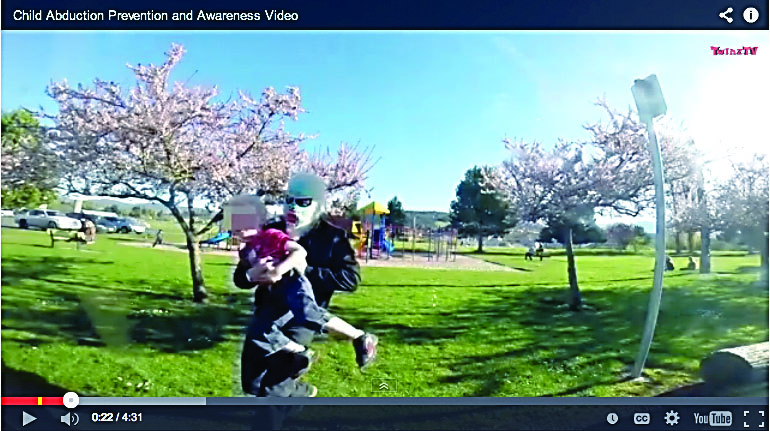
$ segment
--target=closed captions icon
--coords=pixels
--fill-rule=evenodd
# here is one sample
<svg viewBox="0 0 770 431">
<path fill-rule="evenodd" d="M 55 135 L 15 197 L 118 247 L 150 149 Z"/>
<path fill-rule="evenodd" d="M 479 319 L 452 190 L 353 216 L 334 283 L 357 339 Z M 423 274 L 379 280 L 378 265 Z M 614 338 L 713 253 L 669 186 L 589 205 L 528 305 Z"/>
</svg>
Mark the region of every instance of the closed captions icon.
<svg viewBox="0 0 770 431">
<path fill-rule="evenodd" d="M 639 425 L 646 425 L 650 424 L 650 414 L 648 413 L 635 413 L 634 416 L 633 421 L 634 419 L 634 424 Z"/>
</svg>

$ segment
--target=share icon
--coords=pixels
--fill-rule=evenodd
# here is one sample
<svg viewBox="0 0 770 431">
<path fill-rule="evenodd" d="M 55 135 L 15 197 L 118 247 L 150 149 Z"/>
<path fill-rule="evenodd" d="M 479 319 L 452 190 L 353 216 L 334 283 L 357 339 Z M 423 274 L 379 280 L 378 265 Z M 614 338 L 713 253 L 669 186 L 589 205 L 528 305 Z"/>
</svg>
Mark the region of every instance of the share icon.
<svg viewBox="0 0 770 431">
<path fill-rule="evenodd" d="M 733 11 L 733 7 L 728 7 L 725 11 L 720 13 L 719 16 L 720 18 L 725 19 L 728 23 L 732 23 L 733 22 L 733 18 L 729 16 Z"/>
</svg>

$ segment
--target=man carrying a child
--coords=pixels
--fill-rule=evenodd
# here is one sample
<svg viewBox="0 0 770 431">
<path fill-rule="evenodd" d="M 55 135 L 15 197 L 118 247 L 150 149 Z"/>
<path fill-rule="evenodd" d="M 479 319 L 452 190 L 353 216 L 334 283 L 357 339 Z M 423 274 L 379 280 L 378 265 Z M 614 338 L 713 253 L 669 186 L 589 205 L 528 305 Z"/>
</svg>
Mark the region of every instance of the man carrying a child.
<svg viewBox="0 0 770 431">
<path fill-rule="evenodd" d="M 322 179 L 312 174 L 296 174 L 289 182 L 284 219 L 262 227 L 248 242 L 239 254 L 240 260 L 234 274 L 234 281 L 237 287 L 247 289 L 255 288 L 255 313 L 246 335 L 241 361 L 241 379 L 244 392 L 258 396 L 297 397 L 315 396 L 317 389 L 313 386 L 296 380 L 309 369 L 312 356 L 307 349 L 315 334 L 322 330 L 342 335 L 352 340 L 359 367 L 365 367 L 375 358 L 377 339 L 325 312 L 335 291 L 355 291 L 360 281 L 359 267 L 344 230 L 332 225 L 322 217 L 326 198 L 326 186 Z"/>
</svg>

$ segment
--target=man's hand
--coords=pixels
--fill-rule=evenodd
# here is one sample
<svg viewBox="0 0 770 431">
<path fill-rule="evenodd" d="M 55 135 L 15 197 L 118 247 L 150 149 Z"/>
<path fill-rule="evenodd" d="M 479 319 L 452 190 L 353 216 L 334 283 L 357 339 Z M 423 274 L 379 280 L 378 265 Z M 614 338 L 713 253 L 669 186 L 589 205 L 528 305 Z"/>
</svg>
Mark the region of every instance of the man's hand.
<svg viewBox="0 0 770 431">
<path fill-rule="evenodd" d="M 258 262 L 254 263 L 252 267 L 246 271 L 247 278 L 252 282 L 260 284 L 271 284 L 280 280 L 282 275 L 276 275 L 275 267 L 269 258 L 261 258 Z"/>
<path fill-rule="evenodd" d="M 303 253 L 293 253 L 290 257 L 276 265 L 271 269 L 267 270 L 266 276 L 277 281 L 281 279 L 284 275 L 294 269 L 298 270 L 299 272 L 304 273 L 307 267 L 307 262 Z"/>
<path fill-rule="evenodd" d="M 295 263 L 295 267 L 300 273 L 304 274 L 307 268 L 307 262 L 305 258 L 301 259 L 300 259 L 296 262 Z"/>
</svg>

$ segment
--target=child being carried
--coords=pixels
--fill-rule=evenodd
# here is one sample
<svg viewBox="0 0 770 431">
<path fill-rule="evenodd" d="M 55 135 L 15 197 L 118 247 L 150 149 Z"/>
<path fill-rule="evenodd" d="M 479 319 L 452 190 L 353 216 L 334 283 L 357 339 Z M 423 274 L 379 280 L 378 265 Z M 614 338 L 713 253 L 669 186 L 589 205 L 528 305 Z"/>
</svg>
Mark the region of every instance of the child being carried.
<svg viewBox="0 0 770 431">
<path fill-rule="evenodd" d="M 281 351 L 296 353 L 307 356 L 308 362 L 312 353 L 285 335 L 280 328 L 293 318 L 300 325 L 318 333 L 327 332 L 343 336 L 352 342 L 355 350 L 357 363 L 363 369 L 376 359 L 377 337 L 354 327 L 338 317 L 332 315 L 316 303 L 311 283 L 305 275 L 307 253 L 303 247 L 286 233 L 278 229 L 266 228 L 267 212 L 265 206 L 258 197 L 247 196 L 231 201 L 230 212 L 231 229 L 234 235 L 238 234 L 244 241 L 244 246 L 239 252 L 240 260 L 246 260 L 252 266 L 259 262 L 269 268 L 268 275 L 278 282 L 268 285 L 259 285 L 256 289 L 265 289 L 270 300 L 261 306 L 269 306 L 270 310 L 262 310 L 272 317 L 248 329 L 252 339 L 262 348 L 271 354 Z M 246 214 L 238 214 L 238 210 L 233 203 L 243 202 L 244 198 L 248 202 Z"/>
</svg>

